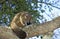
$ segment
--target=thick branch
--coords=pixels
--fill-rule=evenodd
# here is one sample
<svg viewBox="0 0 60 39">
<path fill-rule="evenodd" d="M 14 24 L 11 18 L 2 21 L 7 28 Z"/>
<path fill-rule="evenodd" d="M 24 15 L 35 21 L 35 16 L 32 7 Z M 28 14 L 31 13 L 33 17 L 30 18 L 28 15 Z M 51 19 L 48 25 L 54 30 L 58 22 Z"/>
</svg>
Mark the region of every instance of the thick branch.
<svg viewBox="0 0 60 39">
<path fill-rule="evenodd" d="M 0 27 L 0 39 L 19 39 L 12 31 L 12 30 L 7 27 L 1 26 Z"/>
<path fill-rule="evenodd" d="M 34 24 L 24 27 L 25 28 L 21 29 L 27 33 L 27 38 L 35 36 L 41 34 L 45 34 L 54 30 L 60 27 L 60 17 L 57 17 L 57 18 L 51 21 L 47 22 L 43 24 Z M 0 26 L 0 39 L 19 39 L 12 31 L 11 29 L 4 27 Z M 20 33 L 21 33 L 21 32 L 20 31 Z"/>
<path fill-rule="evenodd" d="M 44 34 L 52 31 L 55 30 L 55 29 L 60 27 L 60 17 L 57 17 L 57 18 L 51 21 L 47 22 L 43 24 L 39 24 L 39 25 L 34 24 L 27 26 L 24 28 L 23 29 L 27 34 L 27 38 L 35 36 L 40 34 Z"/>
</svg>

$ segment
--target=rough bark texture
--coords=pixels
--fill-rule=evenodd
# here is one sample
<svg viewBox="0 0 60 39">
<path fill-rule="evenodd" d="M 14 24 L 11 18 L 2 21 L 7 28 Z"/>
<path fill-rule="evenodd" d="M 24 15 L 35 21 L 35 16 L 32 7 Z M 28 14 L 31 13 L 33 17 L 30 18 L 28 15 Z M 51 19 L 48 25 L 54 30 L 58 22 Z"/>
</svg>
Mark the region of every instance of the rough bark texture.
<svg viewBox="0 0 60 39">
<path fill-rule="evenodd" d="M 57 18 L 51 21 L 47 22 L 43 24 L 34 24 L 27 26 L 22 29 L 25 33 L 26 31 L 27 37 L 26 38 L 32 37 L 37 35 L 44 34 L 51 32 L 56 29 L 60 27 L 60 17 L 57 17 Z M 12 30 L 5 27 L 0 26 L 0 39 L 19 39 L 12 31 Z"/>
</svg>

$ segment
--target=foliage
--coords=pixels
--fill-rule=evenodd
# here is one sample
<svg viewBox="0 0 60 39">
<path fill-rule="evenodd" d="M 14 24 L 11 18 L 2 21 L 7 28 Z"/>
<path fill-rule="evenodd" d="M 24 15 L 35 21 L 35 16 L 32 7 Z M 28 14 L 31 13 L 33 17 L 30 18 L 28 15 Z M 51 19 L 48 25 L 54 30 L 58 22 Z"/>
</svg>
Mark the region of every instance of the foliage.
<svg viewBox="0 0 60 39">
<path fill-rule="evenodd" d="M 42 14 L 41 16 L 41 13 L 46 13 L 46 15 L 50 17 L 51 18 L 47 13 L 50 12 L 53 10 L 52 7 L 59 9 L 60 9 L 58 6 L 54 6 L 57 4 L 58 4 L 59 0 L 56 1 L 56 2 L 53 0 L 52 1 L 48 0 L 0 0 L 0 23 L 2 23 L 2 22 L 6 24 L 6 25 L 10 25 L 9 24 L 13 18 L 16 13 L 23 11 L 27 11 L 33 16 L 34 22 L 35 20 L 38 24 L 40 19 L 43 23 L 43 19 L 45 21 L 47 20 L 42 18 L 44 18 Z M 48 9 L 48 12 L 47 11 Z M 4 18 L 4 16 L 5 16 L 5 17 Z M 4 20 L 3 21 L 3 19 L 4 19 Z M 38 21 L 38 19 L 39 19 L 39 20 Z"/>
<path fill-rule="evenodd" d="M 5 24 L 10 25 L 5 22 L 7 22 L 10 23 L 15 14 L 22 11 L 27 11 L 32 14 L 35 21 L 38 20 L 35 18 L 39 17 L 39 15 L 38 11 L 33 9 L 33 5 L 32 7 L 30 1 L 32 0 L 0 0 L 0 18 L 1 22 L 5 23 Z M 36 0 L 33 1 L 34 3 L 35 1 Z M 6 20 L 10 19 L 9 20 L 9 21 Z M 8 15 L 8 18 L 6 18 L 7 17 Z M 35 3 L 35 4 L 36 4 L 37 3 Z M 5 14 L 5 17 L 4 16 Z M 3 19 L 5 20 L 2 20 Z"/>
</svg>

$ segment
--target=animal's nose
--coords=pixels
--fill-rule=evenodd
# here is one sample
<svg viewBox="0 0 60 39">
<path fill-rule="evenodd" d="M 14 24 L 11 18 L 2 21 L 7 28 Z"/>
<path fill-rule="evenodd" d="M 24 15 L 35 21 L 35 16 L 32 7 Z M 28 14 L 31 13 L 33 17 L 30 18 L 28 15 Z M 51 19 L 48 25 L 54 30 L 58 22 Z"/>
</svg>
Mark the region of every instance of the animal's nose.
<svg viewBox="0 0 60 39">
<path fill-rule="evenodd" d="M 31 23 L 32 22 L 27 22 L 27 25 L 30 25 Z"/>
</svg>

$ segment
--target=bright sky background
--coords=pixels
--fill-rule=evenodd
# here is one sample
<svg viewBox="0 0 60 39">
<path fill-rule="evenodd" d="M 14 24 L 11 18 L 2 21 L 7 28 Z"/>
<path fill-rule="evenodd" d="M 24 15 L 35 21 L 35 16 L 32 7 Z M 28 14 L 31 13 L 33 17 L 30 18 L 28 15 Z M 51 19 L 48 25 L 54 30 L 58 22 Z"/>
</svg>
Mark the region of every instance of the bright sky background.
<svg viewBox="0 0 60 39">
<path fill-rule="evenodd" d="M 51 12 L 49 12 L 47 7 L 46 12 L 47 13 L 39 13 L 44 16 L 45 19 L 47 19 L 47 21 L 50 21 L 55 18 L 59 16 L 60 16 L 60 9 L 58 9 L 51 6 L 53 9 Z M 59 28 L 55 30 L 54 29 L 54 34 L 52 38 L 55 39 L 60 39 L 60 28 Z M 59 1 L 57 0 L 51 0 L 48 2 L 54 3 L 50 1 L 53 1 L 58 3 L 54 5 L 53 3 L 53 5 L 59 7 L 60 8 L 60 0 Z M 33 37 L 29 39 L 40 39 L 40 36 L 39 38 L 35 37 Z M 46 4 L 43 4 L 43 8 L 45 5 Z M 39 5 L 41 3 L 38 3 L 38 7 Z M 39 7 L 38 10 L 39 12 Z M 57 6 L 57 5 L 58 5 L 59 6 Z M 41 23 L 41 20 L 40 21 Z"/>
</svg>

